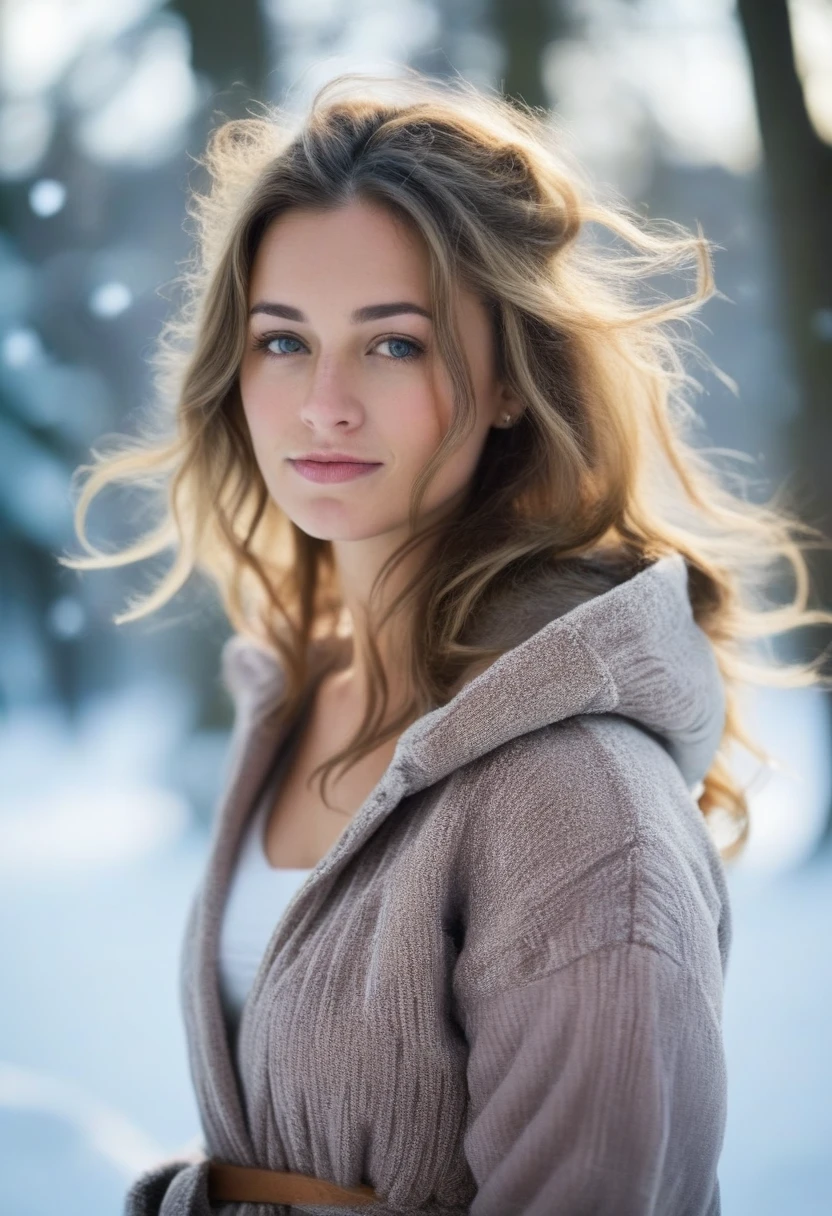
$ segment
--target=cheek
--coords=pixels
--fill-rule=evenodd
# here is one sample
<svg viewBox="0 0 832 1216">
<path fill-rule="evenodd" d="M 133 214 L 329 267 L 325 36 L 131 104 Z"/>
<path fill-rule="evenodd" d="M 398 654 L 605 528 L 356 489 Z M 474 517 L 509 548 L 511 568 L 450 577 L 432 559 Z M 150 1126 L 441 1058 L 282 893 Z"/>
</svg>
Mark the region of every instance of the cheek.
<svg viewBox="0 0 832 1216">
<path fill-rule="evenodd" d="M 453 411 L 453 390 L 450 375 L 442 361 L 438 361 L 431 373 L 430 390 L 433 399 L 435 416 L 442 435 L 447 431 L 450 425 Z"/>
<path fill-rule="evenodd" d="M 360 406 L 352 416 L 355 429 L 366 437 L 368 448 L 377 450 L 381 460 L 387 459 L 401 471 L 415 474 L 439 444 L 447 425 L 442 402 L 436 390 L 432 375 L 420 370 L 416 372 L 400 368 L 387 370 L 385 377 L 377 373 L 355 391 L 355 403 Z"/>
<path fill-rule="evenodd" d="M 274 387 L 268 385 L 266 378 L 248 373 L 239 375 L 239 389 L 242 409 L 255 449 L 260 449 L 278 437 L 284 425 L 282 416 L 285 412 L 285 394 L 275 392 Z"/>
<path fill-rule="evenodd" d="M 435 488 L 430 491 L 431 497 L 438 502 L 448 499 L 458 494 L 467 486 L 474 472 L 482 445 L 472 434 L 451 456 L 447 458 L 443 467 L 438 473 L 434 484 Z"/>
<path fill-rule="evenodd" d="M 261 378 L 257 377 L 251 370 L 247 369 L 244 363 L 238 377 L 239 391 L 244 413 L 248 419 L 257 419 L 264 413 L 266 396 L 262 389 Z"/>
<path fill-rule="evenodd" d="M 425 404 L 420 420 L 420 443 L 415 442 L 415 435 L 405 436 L 404 448 L 409 454 L 414 475 L 439 445 L 450 426 L 453 412 L 452 387 L 448 373 L 444 369 L 435 375 L 431 388 L 429 405 Z M 473 476 L 487 436 L 488 425 L 482 417 L 476 421 L 471 432 L 457 449 L 445 461 L 429 487 L 425 501 L 428 507 L 435 507 L 461 492 Z"/>
</svg>

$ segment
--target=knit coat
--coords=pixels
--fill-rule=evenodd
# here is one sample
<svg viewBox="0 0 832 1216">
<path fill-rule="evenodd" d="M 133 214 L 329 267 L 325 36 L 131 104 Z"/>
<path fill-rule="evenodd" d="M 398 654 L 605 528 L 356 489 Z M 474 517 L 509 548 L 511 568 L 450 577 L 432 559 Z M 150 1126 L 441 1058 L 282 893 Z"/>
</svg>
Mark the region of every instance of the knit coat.
<svg viewBox="0 0 832 1216">
<path fill-rule="evenodd" d="M 389 767 L 329 852 L 318 862 L 277 921 L 241 1015 L 238 1041 L 232 1049 L 221 1009 L 217 957 L 223 902 L 248 816 L 291 726 L 267 727 L 265 712 L 279 700 L 286 676 L 274 655 L 236 633 L 224 645 L 221 670 L 236 712 L 204 872 L 187 919 L 181 951 L 181 998 L 191 1072 L 207 1156 L 233 1164 L 300 1172 L 345 1185 L 371 1184 L 383 1201 L 365 1210 L 384 1216 L 717 1216 L 721 1209 L 717 1171 L 726 1118 L 726 1071 L 720 1018 L 732 923 L 723 863 L 695 798 L 721 740 L 725 716 L 724 688 L 711 643 L 692 617 L 686 561 L 676 552 L 626 574 L 599 561 L 573 559 L 505 595 L 480 622 L 478 639 L 505 652 L 444 704 L 422 715 L 400 735 Z M 207 1201 L 207 1161 L 180 1160 L 146 1171 L 127 1193 L 125 1216 L 338 1216 L 346 1208 Z M 314 643 L 313 670 L 326 670 L 331 641 Z"/>
</svg>

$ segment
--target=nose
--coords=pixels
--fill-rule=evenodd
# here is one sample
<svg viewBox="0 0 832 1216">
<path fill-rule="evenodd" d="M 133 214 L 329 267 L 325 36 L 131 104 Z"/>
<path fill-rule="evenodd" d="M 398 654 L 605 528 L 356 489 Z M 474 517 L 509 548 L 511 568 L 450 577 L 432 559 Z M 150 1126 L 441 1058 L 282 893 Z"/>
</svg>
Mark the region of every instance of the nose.
<svg viewBox="0 0 832 1216">
<path fill-rule="evenodd" d="M 301 410 L 302 421 L 312 428 L 324 430 L 344 424 L 354 426 L 360 423 L 364 415 L 364 409 L 352 386 L 345 364 L 335 356 L 320 356 L 311 377 L 308 391 Z"/>
</svg>

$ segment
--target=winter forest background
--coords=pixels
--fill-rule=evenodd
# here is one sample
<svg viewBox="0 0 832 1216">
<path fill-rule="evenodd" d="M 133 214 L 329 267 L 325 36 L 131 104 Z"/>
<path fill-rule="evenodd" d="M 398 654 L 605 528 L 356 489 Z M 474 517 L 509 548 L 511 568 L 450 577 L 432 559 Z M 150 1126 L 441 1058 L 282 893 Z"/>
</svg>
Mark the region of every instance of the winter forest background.
<svg viewBox="0 0 832 1216">
<path fill-rule="evenodd" d="M 220 117 L 242 116 L 253 101 L 305 100 L 324 80 L 344 70 L 386 71 L 405 62 L 436 75 L 456 74 L 551 108 L 586 166 L 647 213 L 701 226 L 715 244 L 719 297 L 706 305 L 698 341 L 739 387 L 738 397 L 711 375 L 697 401 L 706 445 L 739 453 L 762 498 L 784 484 L 802 516 L 832 536 L 832 0 L 442 0 L 180 0 L 6 0 L 0 6 L 0 965 L 5 980 L 0 1022 L 0 1214 L 48 1216 L 59 1193 L 62 1216 L 111 1216 L 133 1175 L 198 1132 L 176 990 L 176 963 L 185 911 L 200 872 L 230 721 L 230 705 L 218 682 L 217 658 L 227 628 L 206 587 L 193 586 L 157 617 L 120 629 L 111 618 L 161 571 L 136 567 L 82 576 L 57 564 L 56 554 L 76 551 L 69 476 L 104 433 L 133 431 L 149 398 L 148 350 L 171 304 L 165 290 L 189 248 L 183 203 L 207 134 Z M 729 872 L 736 928 L 724 996 L 730 1109 L 720 1175 L 724 1216 L 822 1216 L 832 1193 L 832 950 L 832 790 L 829 697 L 819 691 L 753 691 L 750 722 L 784 768 L 763 780 L 749 761 L 753 833 L 744 857 Z M 90 535 L 105 548 L 145 525 L 138 502 L 106 495 L 90 513 Z M 832 607 L 832 554 L 811 554 L 815 601 Z M 806 630 L 784 642 L 792 655 L 813 655 L 830 636 Z"/>
</svg>

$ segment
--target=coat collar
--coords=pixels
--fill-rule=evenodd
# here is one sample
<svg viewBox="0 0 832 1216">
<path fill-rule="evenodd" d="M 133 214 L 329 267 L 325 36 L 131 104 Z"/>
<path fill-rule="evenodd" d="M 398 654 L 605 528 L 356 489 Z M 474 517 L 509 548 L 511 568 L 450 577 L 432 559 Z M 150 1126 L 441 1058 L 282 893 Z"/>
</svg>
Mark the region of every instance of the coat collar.
<svg viewBox="0 0 832 1216">
<path fill-rule="evenodd" d="M 615 712 L 641 724 L 663 741 L 690 786 L 705 777 L 721 740 L 725 716 L 724 684 L 711 643 L 694 619 L 687 588 L 687 568 L 682 554 L 672 553 L 633 573 L 610 559 L 573 559 L 508 591 L 480 617 L 470 636 L 479 643 L 503 649 L 501 656 L 446 703 L 422 716 L 401 734 L 395 754 L 419 789 L 511 739 L 583 712 Z M 275 655 L 236 633 L 225 644 L 222 659 L 223 678 L 240 714 L 256 718 L 281 696 L 285 676 Z M 315 643 L 313 668 L 325 667 L 338 640 Z"/>
</svg>

